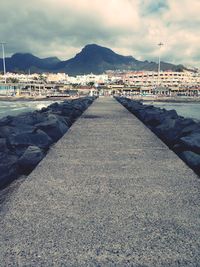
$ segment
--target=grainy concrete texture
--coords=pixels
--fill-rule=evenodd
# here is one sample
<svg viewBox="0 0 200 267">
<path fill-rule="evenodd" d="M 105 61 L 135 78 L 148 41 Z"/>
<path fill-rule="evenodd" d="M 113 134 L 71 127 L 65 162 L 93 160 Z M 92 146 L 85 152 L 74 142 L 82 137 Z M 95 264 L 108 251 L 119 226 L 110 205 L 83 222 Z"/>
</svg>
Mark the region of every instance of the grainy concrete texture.
<svg viewBox="0 0 200 267">
<path fill-rule="evenodd" d="M 26 180 L 9 193 L 1 207 L 0 256 L 0 266 L 111 266 L 135 266 L 139 267 L 176 266 L 200 266 L 200 181 L 194 173 L 148 129 L 135 117 L 114 99 L 110 98 L 98 98 L 55 146 L 54 145 L 46 157 L 31 174 Z"/>
</svg>

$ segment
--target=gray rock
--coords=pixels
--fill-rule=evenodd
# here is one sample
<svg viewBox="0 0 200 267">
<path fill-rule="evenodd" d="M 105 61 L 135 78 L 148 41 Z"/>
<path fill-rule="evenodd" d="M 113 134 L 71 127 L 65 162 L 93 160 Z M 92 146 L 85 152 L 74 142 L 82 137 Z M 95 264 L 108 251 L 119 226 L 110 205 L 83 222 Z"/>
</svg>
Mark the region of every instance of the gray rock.
<svg viewBox="0 0 200 267">
<path fill-rule="evenodd" d="M 184 161 L 194 170 L 196 171 L 199 176 L 200 174 L 200 155 L 191 151 L 185 151 L 179 154 L 179 155 L 182 159 Z"/>
<path fill-rule="evenodd" d="M 167 117 L 168 118 L 164 119 L 162 123 L 153 129 L 153 130 L 163 141 L 167 143 L 170 147 L 175 145 L 178 142 L 182 135 L 182 129 L 187 126 L 191 125 L 194 122 L 190 119 L 186 119 L 180 118 L 174 119 Z"/>
<path fill-rule="evenodd" d="M 4 138 L 0 138 L 0 152 L 7 152 L 8 150 L 6 142 L 6 139 Z"/>
<path fill-rule="evenodd" d="M 168 111 L 155 108 L 156 109 L 149 110 L 145 110 L 144 113 L 143 118 L 143 122 L 148 125 L 155 127 L 162 123 L 166 118 L 173 119 L 177 119 L 178 117 L 177 112 L 174 110 L 172 110 Z"/>
<path fill-rule="evenodd" d="M 34 126 L 24 125 L 10 126 L 12 125 L 4 125 L 6 126 L 1 126 L 0 129 L 0 137 L 5 138 L 7 139 L 10 135 L 14 134 L 29 133 L 33 133 L 35 131 L 35 127 Z"/>
<path fill-rule="evenodd" d="M 19 171 L 23 173 L 27 173 L 33 170 L 34 167 L 43 159 L 44 155 L 43 151 L 38 147 L 36 146 L 29 146 L 24 153 L 20 158 L 18 162 L 19 166 Z"/>
<path fill-rule="evenodd" d="M 51 137 L 54 142 L 60 139 L 63 135 L 63 134 L 67 132 L 68 128 L 68 127 L 64 119 L 60 117 L 60 118 L 54 115 L 49 115 L 47 121 L 34 125 L 39 129 L 40 129 L 46 133 L 47 135 Z"/>
<path fill-rule="evenodd" d="M 185 148 L 188 150 L 198 153 L 200 153 L 200 132 L 195 132 L 187 136 L 182 137 L 180 140 L 180 144 Z"/>
<path fill-rule="evenodd" d="M 3 126 L 8 125 L 13 121 L 11 120 L 15 117 L 9 116 L 7 116 L 0 119 L 0 126 Z"/>
<path fill-rule="evenodd" d="M 183 128 L 181 134 L 183 136 L 187 135 L 193 132 L 199 131 L 200 129 L 200 123 L 197 123 L 193 121 L 190 125 Z"/>
<path fill-rule="evenodd" d="M 0 153 L 0 188 L 1 188 L 10 183 L 16 178 L 18 177 L 18 166 L 17 161 L 18 163 L 18 157 L 14 155 L 10 154 L 7 154 L 3 152 L 4 153 Z"/>
<path fill-rule="evenodd" d="M 12 119 L 11 125 L 14 126 L 19 127 L 19 125 L 32 125 L 32 126 L 38 123 L 45 121 L 46 119 L 47 114 L 38 112 L 39 111 L 35 111 L 33 112 L 29 112 L 20 114 Z"/>
<path fill-rule="evenodd" d="M 9 136 L 8 141 L 11 147 L 24 147 L 33 146 L 37 146 L 43 149 L 48 149 L 49 147 L 53 142 L 53 141 L 45 132 L 41 130 L 37 130 L 36 132 L 32 133 L 26 133 L 16 134 Z"/>
</svg>

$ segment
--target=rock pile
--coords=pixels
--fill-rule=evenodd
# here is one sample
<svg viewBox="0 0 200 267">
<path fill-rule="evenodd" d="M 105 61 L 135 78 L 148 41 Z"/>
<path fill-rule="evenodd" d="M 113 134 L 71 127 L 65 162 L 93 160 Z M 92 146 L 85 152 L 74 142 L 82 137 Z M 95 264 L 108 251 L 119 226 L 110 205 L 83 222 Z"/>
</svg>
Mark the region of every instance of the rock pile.
<svg viewBox="0 0 200 267">
<path fill-rule="evenodd" d="M 22 174 L 29 174 L 45 155 L 50 146 L 62 137 L 73 123 L 87 108 L 93 102 L 94 98 L 89 97 L 73 100 L 68 100 L 61 103 L 54 103 L 49 106 L 38 111 L 23 113 L 17 116 L 8 116 L 0 119 L 0 188 L 4 187 Z"/>
<path fill-rule="evenodd" d="M 127 98 L 118 97 L 117 100 L 123 105 L 132 113 L 135 115 L 149 128 L 162 140 L 167 144 L 170 149 L 171 149 L 184 161 L 200 176 L 200 123 L 195 121 L 191 119 L 184 118 L 178 115 L 175 110 L 167 110 L 152 106 L 153 105 L 143 105 L 141 102 L 132 100 Z"/>
</svg>

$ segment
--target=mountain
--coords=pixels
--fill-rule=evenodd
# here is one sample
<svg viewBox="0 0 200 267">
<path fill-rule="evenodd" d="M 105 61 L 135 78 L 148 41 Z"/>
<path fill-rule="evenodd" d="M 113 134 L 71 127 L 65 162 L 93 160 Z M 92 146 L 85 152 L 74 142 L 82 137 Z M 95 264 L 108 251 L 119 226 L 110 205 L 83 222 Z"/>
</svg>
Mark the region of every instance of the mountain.
<svg viewBox="0 0 200 267">
<path fill-rule="evenodd" d="M 83 48 L 81 52 L 79 53 L 73 58 L 69 60 L 61 62 L 57 64 L 57 68 L 62 70 L 69 74 L 79 74 L 92 73 L 99 74 L 104 72 L 107 70 L 128 69 L 132 67 L 136 67 L 138 63 L 138 61 L 132 57 L 128 56 L 122 56 L 117 54 L 110 49 L 93 44 L 91 45 L 87 45 Z"/>
<path fill-rule="evenodd" d="M 11 72 L 17 72 L 19 71 L 24 72 L 28 72 L 29 70 L 32 72 L 40 72 L 49 70 L 49 71 L 53 70 L 55 66 L 60 60 L 56 57 L 51 57 L 42 59 L 35 56 L 29 53 L 17 53 L 8 58 L 6 58 L 6 71 Z M 3 64 L 2 59 L 0 59 L 0 69 L 2 72 L 3 68 L 2 69 Z"/>
<path fill-rule="evenodd" d="M 84 47 L 76 56 L 70 59 L 65 61 L 61 61 L 57 58 L 53 57 L 41 59 L 33 55 L 28 53 L 24 54 L 18 53 L 9 58 L 6 58 L 6 67 L 7 71 L 22 71 L 27 72 L 30 68 L 31 72 L 64 72 L 70 75 L 76 75 L 93 73 L 96 74 L 100 74 L 108 70 L 158 70 L 158 64 L 154 62 L 144 61 L 140 61 L 131 56 L 123 56 L 118 54 L 111 50 L 111 49 L 94 44 L 89 44 Z M 181 71 L 186 68 L 182 65 L 174 65 L 169 63 L 161 62 L 161 70 L 166 70 Z M 2 59 L 0 59 L 0 72 L 3 68 Z"/>
</svg>

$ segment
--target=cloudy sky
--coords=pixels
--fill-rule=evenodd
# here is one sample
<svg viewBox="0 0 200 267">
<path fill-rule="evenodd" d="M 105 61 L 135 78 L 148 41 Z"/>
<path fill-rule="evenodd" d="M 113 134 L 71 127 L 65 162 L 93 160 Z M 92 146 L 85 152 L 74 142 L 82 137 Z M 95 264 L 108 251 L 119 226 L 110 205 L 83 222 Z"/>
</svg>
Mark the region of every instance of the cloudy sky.
<svg viewBox="0 0 200 267">
<path fill-rule="evenodd" d="M 200 67 L 200 0 L 35 0 L 31 1 L 25 0 L 0 0 L 0 41 L 7 41 L 6 54 L 10 55 L 17 52 L 30 52 L 40 57 L 56 56 L 62 59 L 67 59 L 73 56 L 80 51 L 82 47 L 88 44 L 94 43 L 111 48 L 116 52 L 125 55 L 131 55 L 140 60 L 148 60 L 157 61 L 158 49 L 157 45 L 161 40 L 164 44 L 161 51 L 163 60 L 173 63 L 181 63 L 191 66 Z"/>
</svg>

